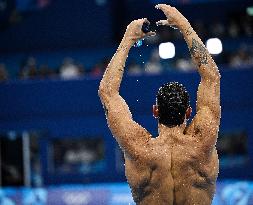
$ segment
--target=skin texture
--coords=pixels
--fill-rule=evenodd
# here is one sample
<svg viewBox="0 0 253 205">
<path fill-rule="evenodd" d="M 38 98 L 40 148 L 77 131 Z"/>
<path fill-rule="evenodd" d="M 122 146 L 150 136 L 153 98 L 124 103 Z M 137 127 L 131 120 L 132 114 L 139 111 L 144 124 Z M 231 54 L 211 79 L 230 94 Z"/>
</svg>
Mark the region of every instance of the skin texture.
<svg viewBox="0 0 253 205">
<path fill-rule="evenodd" d="M 182 125 L 169 128 L 161 124 L 158 125 L 159 135 L 157 138 L 152 138 L 149 132 L 144 128 L 133 120 L 131 113 L 126 103 L 119 93 L 119 89 L 124 69 L 127 56 L 132 45 L 138 40 L 153 34 L 152 32 L 145 34 L 141 31 L 141 26 L 147 19 L 141 19 L 131 22 L 127 28 L 124 36 L 116 52 L 106 70 L 99 87 L 99 96 L 104 107 L 109 128 L 123 151 L 125 158 L 125 170 L 127 179 L 130 186 L 134 200 L 139 205 L 205 205 L 210 205 L 215 191 L 215 184 L 218 173 L 218 158 L 215 146 L 220 122 L 220 75 L 217 67 L 215 63 L 185 17 L 176 9 L 167 5 L 157 5 L 157 9 L 161 9 L 167 17 L 167 20 L 162 20 L 156 23 L 159 25 L 166 25 L 176 27 L 181 31 L 189 48 L 192 58 L 196 65 L 201 78 L 197 95 L 197 114 L 188 126 L 185 121 Z"/>
</svg>

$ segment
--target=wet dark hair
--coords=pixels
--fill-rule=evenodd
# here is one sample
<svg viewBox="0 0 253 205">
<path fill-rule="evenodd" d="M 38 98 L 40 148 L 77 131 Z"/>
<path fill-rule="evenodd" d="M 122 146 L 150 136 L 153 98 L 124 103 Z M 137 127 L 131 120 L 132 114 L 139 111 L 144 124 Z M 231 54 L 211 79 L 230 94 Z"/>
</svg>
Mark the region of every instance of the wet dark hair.
<svg viewBox="0 0 253 205">
<path fill-rule="evenodd" d="M 185 87 L 177 82 L 171 82 L 165 84 L 160 87 L 156 95 L 158 108 L 158 119 L 159 123 L 163 124 L 169 127 L 180 125 L 184 122 L 185 116 L 186 111 L 190 104 L 189 103 L 189 95 Z"/>
</svg>

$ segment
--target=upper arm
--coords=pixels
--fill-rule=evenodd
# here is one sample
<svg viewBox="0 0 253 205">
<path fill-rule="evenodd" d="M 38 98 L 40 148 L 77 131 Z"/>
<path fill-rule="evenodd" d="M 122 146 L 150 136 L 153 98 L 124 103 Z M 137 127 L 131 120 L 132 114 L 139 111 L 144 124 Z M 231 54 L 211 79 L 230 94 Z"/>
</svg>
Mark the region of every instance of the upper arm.
<svg viewBox="0 0 253 205">
<path fill-rule="evenodd" d="M 189 132 L 199 137 L 204 143 L 204 145 L 212 147 L 216 142 L 218 127 L 219 129 L 221 111 L 220 104 L 220 74 L 218 68 L 216 64 L 200 39 L 195 32 L 191 32 L 188 35 L 186 31 L 184 36 L 188 45 L 193 61 L 196 65 L 199 73 L 201 77 L 201 82 L 198 88 L 197 99 L 197 113 L 193 121 L 189 127 Z"/>
<path fill-rule="evenodd" d="M 132 158 L 137 158 L 143 155 L 142 151 L 146 148 L 144 147 L 151 138 L 150 133 L 132 119 L 132 115 L 130 111 L 128 106 L 123 98 L 118 94 L 114 95 L 109 97 L 104 98 L 100 96 L 104 107 L 106 111 L 107 122 L 110 129 L 113 135 L 125 153 Z"/>
<path fill-rule="evenodd" d="M 210 151 L 214 150 L 218 135 L 220 121 L 212 114 L 210 109 L 207 107 L 203 107 L 202 109 L 198 111 L 191 124 L 189 130 L 195 139 L 198 144 L 198 146 L 202 152 L 206 154 L 211 154 L 212 152 Z"/>
<path fill-rule="evenodd" d="M 199 73 L 201 77 L 201 82 L 198 89 L 197 98 L 197 112 L 203 108 L 206 107 L 211 110 L 212 115 L 216 117 L 220 116 L 220 74 L 217 66 L 211 56 L 208 52 L 200 38 L 199 38 L 194 31 L 190 36 L 186 35 L 186 39 L 193 61 L 197 67 Z"/>
<path fill-rule="evenodd" d="M 213 148 L 216 143 L 220 122 L 221 111 L 220 102 L 220 78 L 219 74 L 214 76 L 213 73 L 206 72 L 201 74 L 201 81 L 198 88 L 197 97 L 197 102 L 196 106 L 197 113 L 192 123 L 193 127 L 194 135 L 199 138 L 199 139 L 203 144 L 203 148 L 207 151 Z M 206 67 L 202 69 L 209 69 Z"/>
<path fill-rule="evenodd" d="M 219 120 L 220 116 L 221 109 L 220 108 L 220 76 L 219 74 L 215 75 L 210 74 L 212 73 L 206 72 L 206 74 L 202 74 L 201 77 L 201 81 L 198 88 L 197 97 L 197 102 L 196 106 L 197 108 L 197 113 L 202 109 L 205 107 L 209 109 L 210 109 L 212 115 Z M 208 69 L 208 67 L 207 67 L 203 69 Z"/>
</svg>

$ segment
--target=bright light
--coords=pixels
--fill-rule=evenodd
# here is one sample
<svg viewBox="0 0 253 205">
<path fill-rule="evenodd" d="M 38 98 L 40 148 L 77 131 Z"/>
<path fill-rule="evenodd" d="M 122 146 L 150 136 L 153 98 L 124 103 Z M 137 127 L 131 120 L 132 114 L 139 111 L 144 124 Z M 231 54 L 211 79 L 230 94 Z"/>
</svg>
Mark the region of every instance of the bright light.
<svg viewBox="0 0 253 205">
<path fill-rule="evenodd" d="M 249 16 L 253 16 L 253 6 L 252 6 L 250 7 L 249 7 L 246 9 L 247 13 Z"/>
<path fill-rule="evenodd" d="M 170 42 L 165 42 L 167 43 L 161 43 L 159 46 L 159 54 L 160 58 L 165 59 L 173 58 L 175 55 L 175 48 L 174 44 Z"/>
<path fill-rule="evenodd" d="M 208 39 L 206 43 L 207 49 L 208 50 L 210 54 L 219 54 L 221 53 L 223 49 L 222 47 L 222 43 L 220 39 L 216 38 L 211 38 L 209 39 Z"/>
</svg>

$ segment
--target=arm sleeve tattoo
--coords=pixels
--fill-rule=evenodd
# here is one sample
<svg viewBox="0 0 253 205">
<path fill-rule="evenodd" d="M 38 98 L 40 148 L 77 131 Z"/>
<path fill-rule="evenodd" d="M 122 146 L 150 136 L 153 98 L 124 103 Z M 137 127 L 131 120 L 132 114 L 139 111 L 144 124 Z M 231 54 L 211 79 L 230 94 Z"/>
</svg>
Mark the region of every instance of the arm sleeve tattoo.
<svg viewBox="0 0 253 205">
<path fill-rule="evenodd" d="M 190 52 L 192 56 L 197 62 L 198 66 L 204 65 L 208 64 L 208 56 L 206 48 L 202 45 L 196 40 L 193 37 L 192 39 L 192 44 L 190 48 Z"/>
</svg>

